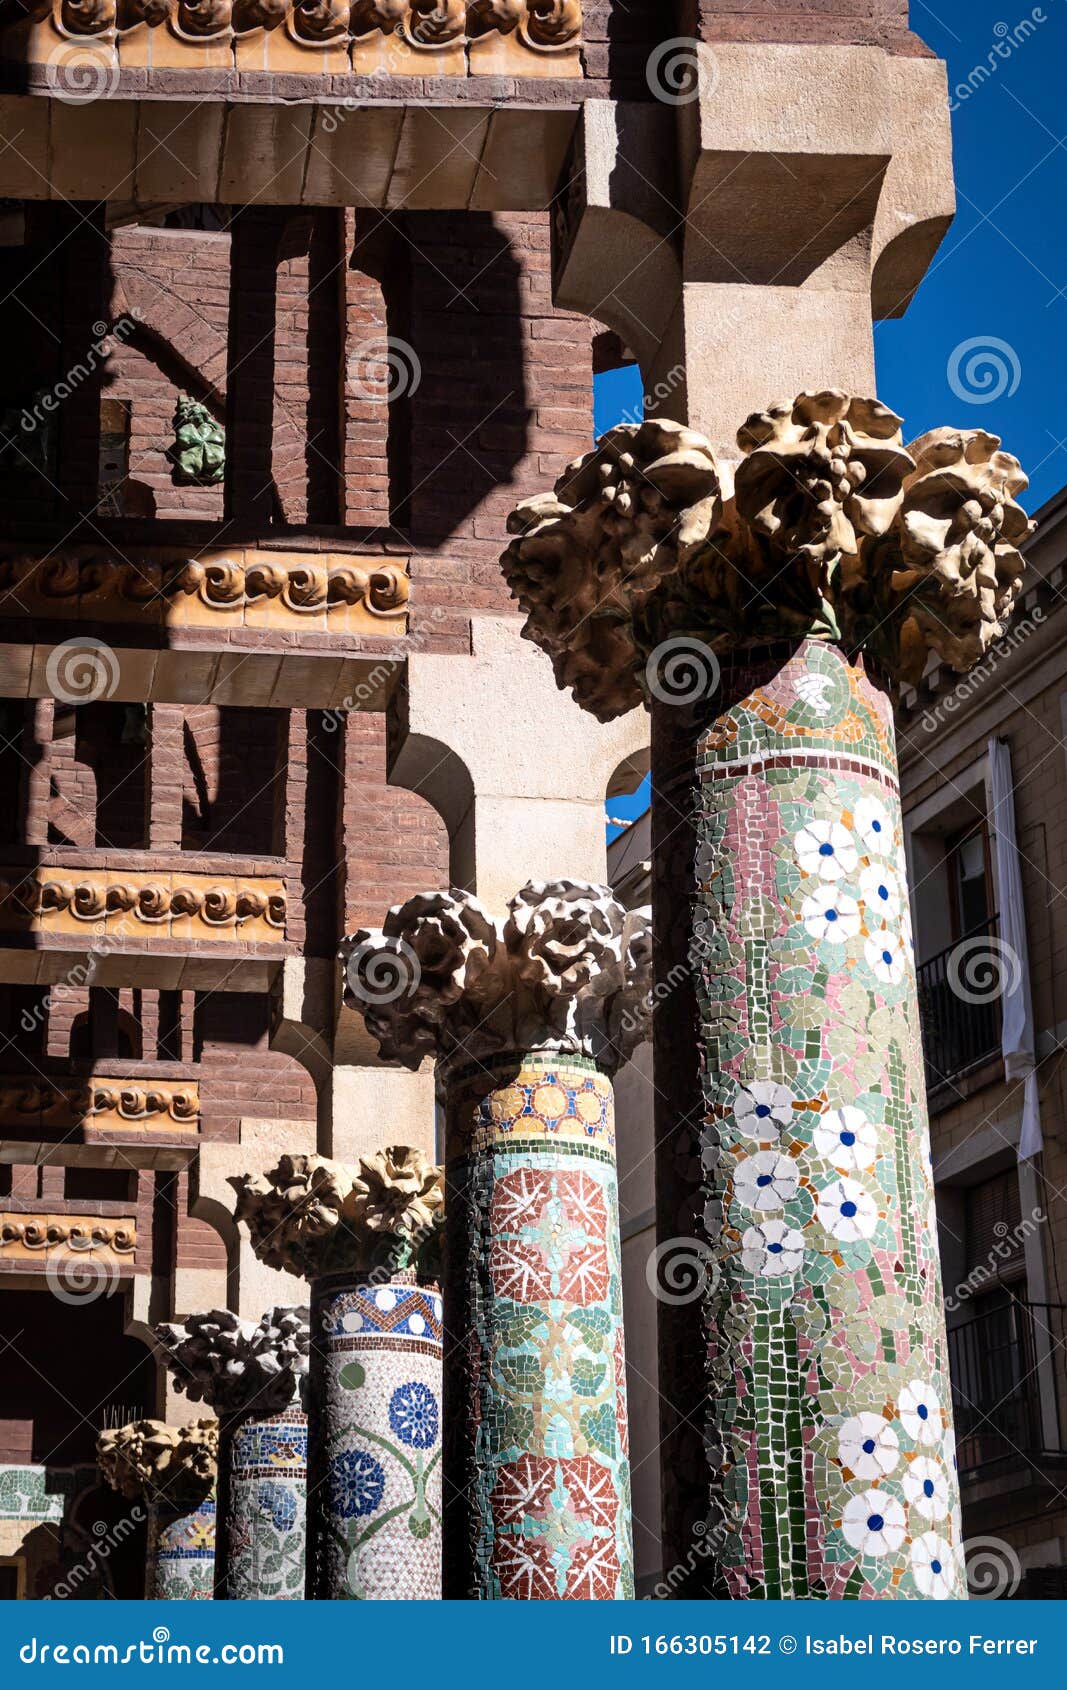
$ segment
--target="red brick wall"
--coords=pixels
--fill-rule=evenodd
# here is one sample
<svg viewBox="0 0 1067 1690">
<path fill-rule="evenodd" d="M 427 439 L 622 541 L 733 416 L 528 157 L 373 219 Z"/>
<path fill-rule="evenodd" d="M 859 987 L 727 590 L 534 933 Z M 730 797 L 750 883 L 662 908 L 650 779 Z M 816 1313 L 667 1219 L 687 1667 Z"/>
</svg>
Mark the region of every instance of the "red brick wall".
<svg viewBox="0 0 1067 1690">
<path fill-rule="evenodd" d="M 122 743 L 127 724 L 126 707 L 107 701 L 79 707 L 75 713 L 75 731 L 52 741 L 49 758 L 49 843 L 85 847 L 142 848 L 147 842 L 147 774 L 145 748 L 137 743 Z"/>
<path fill-rule="evenodd" d="M 346 721 L 344 751 L 344 801 L 337 855 L 344 869 L 342 932 L 378 923 L 389 907 L 420 891 L 448 884 L 448 834 L 438 813 L 415 794 L 386 784 L 386 739 L 383 719 L 377 715 L 351 714 Z"/>
<path fill-rule="evenodd" d="M 265 1119 L 313 1121 L 317 1115 L 314 1084 L 307 1070 L 288 1055 L 268 1049 L 270 1006 L 266 996 L 217 992 L 197 995 L 195 1010 L 194 1057 L 200 1064 L 201 1130 L 204 1137 L 237 1141 L 239 1120 L 243 1114 Z"/>
<path fill-rule="evenodd" d="M 894 51 L 914 51 L 921 45 L 909 33 L 909 0 L 732 0 L 680 0 L 679 27 L 683 34 L 697 34 L 706 41 L 732 41 L 878 45 Z"/>
</svg>

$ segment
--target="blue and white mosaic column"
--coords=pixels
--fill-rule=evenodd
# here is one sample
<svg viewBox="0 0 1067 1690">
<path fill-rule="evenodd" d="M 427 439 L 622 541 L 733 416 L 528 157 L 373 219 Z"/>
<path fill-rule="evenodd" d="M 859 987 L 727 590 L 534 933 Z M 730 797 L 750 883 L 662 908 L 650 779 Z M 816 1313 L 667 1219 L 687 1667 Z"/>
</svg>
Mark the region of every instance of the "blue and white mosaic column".
<svg viewBox="0 0 1067 1690">
<path fill-rule="evenodd" d="M 410 1269 L 378 1284 L 370 1277 L 342 1273 L 313 1283 L 311 1319 L 314 1338 L 310 1382 L 313 1493 L 315 1500 L 310 1596 L 322 1599 L 433 1600 L 441 1597 L 442 1429 L 442 1298 L 436 1286 L 420 1285 Z"/>
<path fill-rule="evenodd" d="M 207 1600 L 214 1596 L 217 1506 L 216 1487 L 219 1440 L 217 1421 L 206 1419 L 178 1426 L 146 1419 L 102 1432 L 96 1442 L 100 1471 L 108 1484 L 128 1500 L 144 1497 L 147 1507 L 146 1599 L 160 1600 Z"/>
<path fill-rule="evenodd" d="M 213 1493 L 186 1509 L 175 1509 L 171 1504 L 161 1500 L 151 1501 L 148 1506 L 147 1539 L 146 1600 L 210 1600 L 214 1597 L 215 1575 L 217 1508 L 216 1497 Z"/>
</svg>

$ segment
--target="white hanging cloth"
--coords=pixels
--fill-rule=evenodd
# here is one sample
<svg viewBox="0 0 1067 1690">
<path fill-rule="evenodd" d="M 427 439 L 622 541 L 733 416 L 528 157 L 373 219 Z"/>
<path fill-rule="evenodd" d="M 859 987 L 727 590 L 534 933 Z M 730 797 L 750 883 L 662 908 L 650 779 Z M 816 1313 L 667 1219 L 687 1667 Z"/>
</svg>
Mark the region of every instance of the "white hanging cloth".
<svg viewBox="0 0 1067 1690">
<path fill-rule="evenodd" d="M 1024 1080 L 1023 1111 L 1018 1150 L 1020 1163 L 1040 1154 L 1043 1147 L 1036 1063 L 1036 1052 L 1027 935 L 1019 854 L 1017 844 L 1011 752 L 1007 743 L 994 737 L 988 743 L 992 811 L 991 822 L 995 848 L 1000 910 L 1001 967 L 1007 988 L 1002 1001 L 1002 1052 L 1007 1079 Z"/>
</svg>

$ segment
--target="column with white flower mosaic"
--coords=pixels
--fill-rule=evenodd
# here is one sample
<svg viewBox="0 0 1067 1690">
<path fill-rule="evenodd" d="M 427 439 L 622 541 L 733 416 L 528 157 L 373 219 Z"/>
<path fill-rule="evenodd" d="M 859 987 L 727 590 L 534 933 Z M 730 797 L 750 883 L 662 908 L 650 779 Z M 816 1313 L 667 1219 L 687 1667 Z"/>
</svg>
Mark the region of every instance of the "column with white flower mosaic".
<svg viewBox="0 0 1067 1690">
<path fill-rule="evenodd" d="M 652 714 L 655 1047 L 660 1356 L 665 1567 L 675 1595 L 737 1598 L 922 1598 L 965 1594 L 917 993 L 909 925 L 892 708 L 893 686 L 919 679 L 931 650 L 963 672 L 1000 636 L 1019 591 L 1028 521 L 1014 497 L 1027 484 L 1018 463 L 984 432 L 938 429 L 904 449 L 899 419 L 877 402 L 826 390 L 752 416 L 737 435 L 742 459 L 725 491 L 710 445 L 691 430 L 659 421 L 614 430 L 546 495 L 518 507 L 503 567 L 528 617 L 525 632 L 551 655 L 558 681 L 604 721 L 646 698 Z"/>
<path fill-rule="evenodd" d="M 499 923 L 466 893 L 428 894 L 390 912 L 383 933 L 358 933 L 345 942 L 347 1001 L 362 1011 L 385 1056 L 417 1066 L 428 1048 L 436 1052 L 446 1117 L 449 1246 L 447 1256 L 445 1596 L 457 1598 L 540 1600 L 613 1600 L 634 1595 L 622 1315 L 621 1250 L 611 1074 L 647 1032 L 650 967 L 647 912 L 625 912 L 606 888 L 559 882 L 524 887 Z"/>
<path fill-rule="evenodd" d="M 307 1308 L 273 1308 L 255 1325 L 223 1309 L 190 1316 L 184 1324 L 162 1324 L 155 1334 L 178 1391 L 213 1408 L 220 1419 L 217 1497 L 218 1526 L 215 1580 L 216 1598 L 232 1600 L 303 1600 L 305 1587 L 307 1460 L 308 1434 L 304 1397 L 310 1342 Z"/>
<path fill-rule="evenodd" d="M 239 1193 L 237 1216 L 247 1222 L 256 1252 L 269 1265 L 304 1275 L 311 1281 L 311 1364 L 308 1382 L 310 1507 L 307 1594 L 315 1599 L 430 1600 L 441 1597 L 442 1433 L 442 1300 L 437 1278 L 443 1194 L 442 1174 L 417 1151 L 395 1147 L 361 1160 L 358 1169 L 317 1157 L 285 1157 L 267 1176 L 234 1181 Z"/>
</svg>

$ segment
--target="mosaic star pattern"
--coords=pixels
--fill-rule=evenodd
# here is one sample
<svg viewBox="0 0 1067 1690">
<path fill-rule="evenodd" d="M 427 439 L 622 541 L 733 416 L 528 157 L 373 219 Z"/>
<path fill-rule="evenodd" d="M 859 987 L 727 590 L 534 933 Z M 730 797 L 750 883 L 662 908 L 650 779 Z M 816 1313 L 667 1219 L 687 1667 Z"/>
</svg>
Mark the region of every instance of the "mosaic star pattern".
<svg viewBox="0 0 1067 1690">
<path fill-rule="evenodd" d="M 454 1135 L 448 1199 L 464 1216 L 456 1234 L 466 1240 L 467 1257 L 454 1268 L 450 1284 L 450 1327 L 468 1351 L 465 1398 L 451 1401 L 448 1433 L 459 1490 L 450 1499 L 446 1558 L 455 1568 L 473 1567 L 473 1586 L 452 1595 L 525 1600 L 602 1600 L 633 1596 L 633 1583 L 617 1184 L 612 1083 L 587 1059 L 542 1055 L 499 1066 L 500 1088 L 464 1099 L 465 1080 L 455 1080 L 450 1098 L 450 1133 Z"/>
<path fill-rule="evenodd" d="M 213 1494 L 186 1513 L 178 1513 L 159 1504 L 149 1504 L 147 1525 L 148 1545 L 148 1571 L 146 1600 L 211 1600 L 214 1594 L 216 1528 L 216 1500 Z"/>
<path fill-rule="evenodd" d="M 833 648 L 810 642 L 787 661 L 732 676 L 735 704 L 700 737 L 692 818 L 698 880 L 691 941 L 702 1044 L 700 1138 L 680 1139 L 665 1207 L 696 1187 L 702 1191 L 704 1381 L 710 1397 L 703 1472 L 708 1481 L 703 1508 L 684 1466 L 690 1433 L 674 1427 L 673 1549 L 694 1532 L 717 1547 L 709 1588 L 730 1598 L 929 1598 L 965 1596 L 928 1128 L 892 723 L 888 699 Z M 701 1388 L 683 1362 L 664 1394 Z"/>
<path fill-rule="evenodd" d="M 314 1596 L 332 1599 L 439 1599 L 441 1595 L 441 1493 L 442 1303 L 440 1293 L 416 1284 L 414 1271 L 384 1282 L 340 1276 L 314 1282 L 312 1324 L 314 1334 L 311 1399 L 319 1430 L 312 1443 L 322 1469 L 314 1475 L 319 1521 L 314 1557 Z"/>
<path fill-rule="evenodd" d="M 274 1416 L 240 1421 L 228 1434 L 227 1497 L 228 1545 L 225 1592 L 230 1599 L 245 1600 L 266 1599 L 303 1600 L 305 1590 L 306 1513 L 308 1436 L 306 1416 L 296 1406 Z"/>
</svg>

